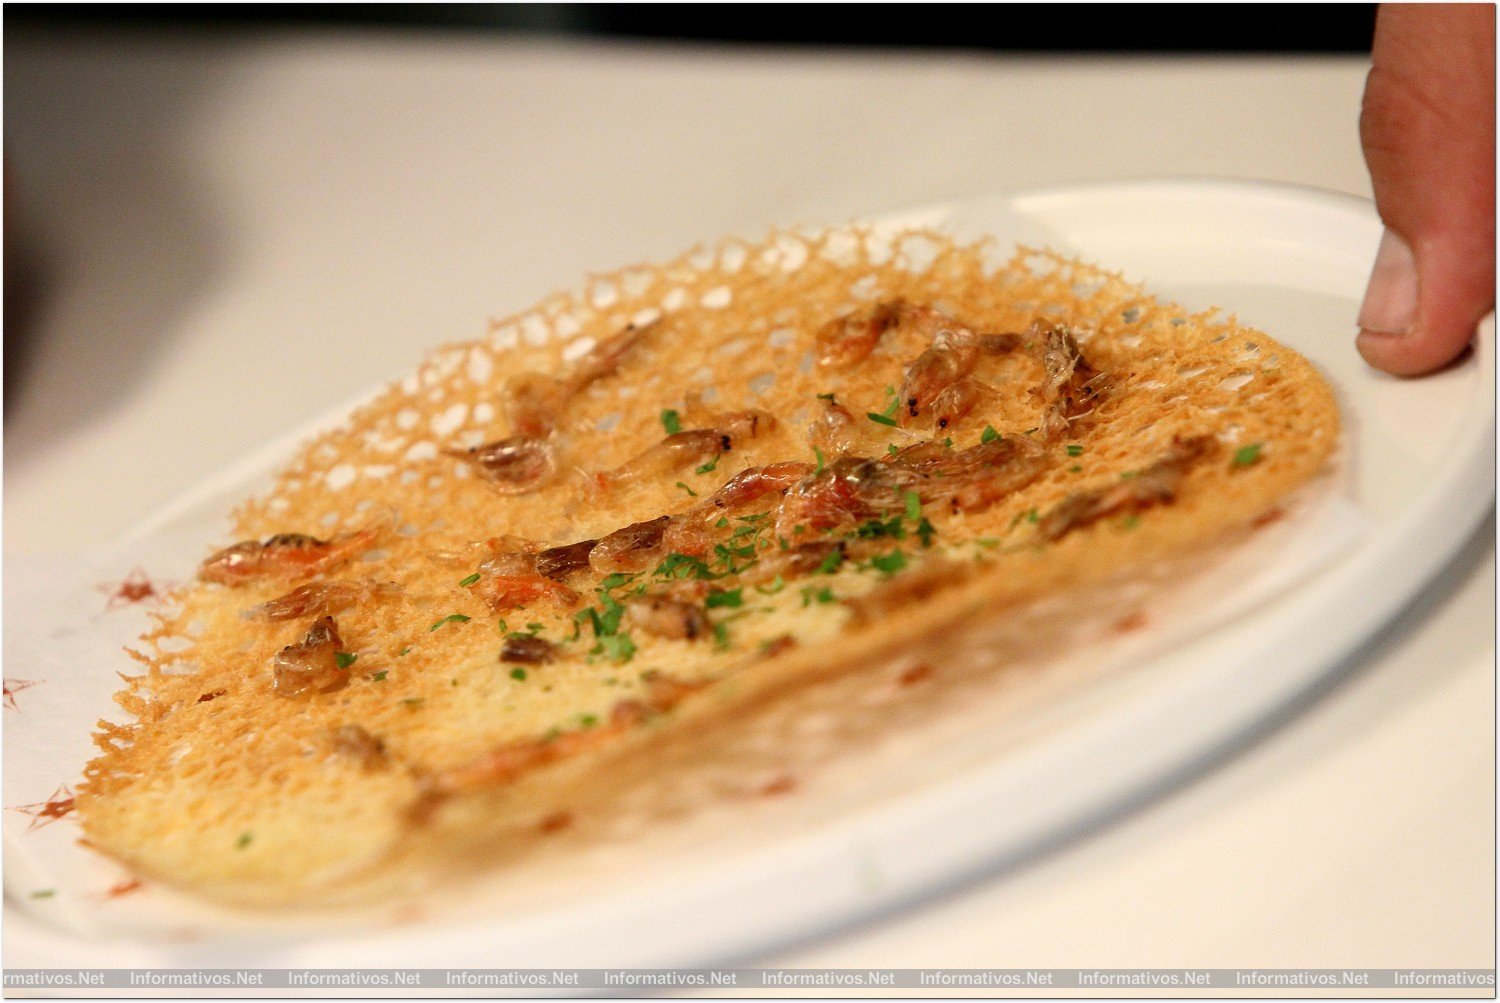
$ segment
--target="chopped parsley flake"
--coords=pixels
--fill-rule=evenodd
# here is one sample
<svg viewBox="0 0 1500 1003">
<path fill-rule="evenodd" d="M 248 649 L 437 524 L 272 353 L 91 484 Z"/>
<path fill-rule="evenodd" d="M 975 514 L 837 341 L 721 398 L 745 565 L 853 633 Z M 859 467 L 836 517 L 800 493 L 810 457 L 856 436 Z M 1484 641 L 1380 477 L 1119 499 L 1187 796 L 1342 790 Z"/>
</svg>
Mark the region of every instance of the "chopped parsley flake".
<svg viewBox="0 0 1500 1003">
<path fill-rule="evenodd" d="M 1233 465 L 1237 467 L 1244 467 L 1252 465 L 1259 460 L 1264 443 L 1254 443 L 1238 448 L 1233 457 Z"/>
<path fill-rule="evenodd" d="M 715 470 L 718 462 L 723 454 L 719 453 L 710 461 L 696 468 L 695 472 L 699 474 L 709 473 Z"/>
<path fill-rule="evenodd" d="M 527 678 L 527 671 L 523 668 L 518 667 L 511 670 L 509 674 L 511 678 L 517 681 L 525 681 Z"/>
<path fill-rule="evenodd" d="M 836 597 L 830 588 L 824 587 L 807 586 L 801 589 L 802 605 L 804 609 L 813 603 L 826 604 L 834 602 Z"/>
<path fill-rule="evenodd" d="M 935 528 L 926 517 L 920 519 L 915 531 L 924 549 L 930 547 L 936 532 Z"/>
<path fill-rule="evenodd" d="M 605 577 L 597 586 L 597 590 L 603 592 L 608 592 L 623 585 L 627 584 L 634 579 L 635 574 L 631 573 L 622 573 L 616 572 Z"/>
<path fill-rule="evenodd" d="M 663 426 L 668 435 L 673 435 L 678 434 L 681 430 L 681 425 L 679 413 L 673 409 L 666 409 L 661 412 L 660 419 Z"/>
<path fill-rule="evenodd" d="M 899 398 L 894 387 L 886 386 L 886 392 L 890 399 L 887 406 L 882 413 L 867 412 L 867 417 L 871 420 L 880 424 L 893 427 L 898 424 L 894 416 L 900 405 Z"/>
<path fill-rule="evenodd" d="M 1083 468 L 1079 465 L 1075 464 L 1069 467 L 1068 469 L 1070 473 L 1081 473 Z"/>
<path fill-rule="evenodd" d="M 820 449 L 814 444 L 813 449 L 817 463 L 813 472 L 815 474 L 821 474 L 825 465 L 825 459 Z"/>
<path fill-rule="evenodd" d="M 979 436 L 980 443 L 991 442 L 1000 442 L 1000 433 L 995 430 L 995 425 L 985 425 L 983 434 Z"/>
<path fill-rule="evenodd" d="M 834 393 L 821 393 L 816 395 L 817 398 L 831 402 L 836 402 L 836 398 Z"/>
<path fill-rule="evenodd" d="M 411 709 L 414 709 L 424 703 L 424 698 L 420 697 L 409 697 L 401 699 L 401 703 Z"/>
<path fill-rule="evenodd" d="M 1067 455 L 1071 457 L 1077 457 L 1082 455 L 1084 451 L 1084 447 L 1080 444 L 1068 444 L 1066 448 Z"/>
<path fill-rule="evenodd" d="M 908 491 L 904 493 L 905 513 L 907 519 L 915 521 L 921 519 L 921 502 L 918 493 L 914 491 Z"/>
<path fill-rule="evenodd" d="M 599 720 L 597 716 L 593 714 L 584 714 L 580 716 L 579 722 L 581 727 L 586 729 L 591 728 L 597 725 Z"/>
<path fill-rule="evenodd" d="M 433 623 L 428 631 L 434 631 L 448 623 L 463 623 L 472 620 L 468 615 L 454 613 L 446 616 Z"/>
<path fill-rule="evenodd" d="M 772 595 L 780 592 L 785 586 L 785 582 L 782 576 L 778 574 L 768 586 L 755 586 L 756 591 L 765 595 Z"/>
<path fill-rule="evenodd" d="M 618 633 L 611 633 L 600 637 L 594 649 L 591 649 L 590 654 L 598 654 L 610 659 L 618 664 L 623 664 L 629 662 L 636 652 L 637 648 L 628 634 Z"/>
<path fill-rule="evenodd" d="M 684 579 L 688 578 L 709 579 L 716 577 L 705 562 L 696 557 L 674 552 L 666 555 L 653 572 L 655 576 L 672 579 Z"/>
<path fill-rule="evenodd" d="M 900 451 L 897 446 L 893 443 L 888 444 L 888 454 L 892 456 L 898 456 Z"/>
<path fill-rule="evenodd" d="M 357 653 L 345 652 L 335 652 L 335 660 L 336 664 L 339 669 L 347 669 L 354 664 L 358 657 Z"/>
<path fill-rule="evenodd" d="M 48 888 L 34 891 L 30 893 L 30 898 L 35 899 L 45 899 L 52 898 L 56 893 L 55 889 Z"/>
<path fill-rule="evenodd" d="M 481 575 L 478 571 L 461 580 L 459 583 L 460 587 L 468 587 L 480 581 Z"/>
<path fill-rule="evenodd" d="M 836 572 L 844 562 L 845 556 L 842 548 L 833 550 L 821 561 L 817 571 L 824 574 L 832 574 Z"/>
<path fill-rule="evenodd" d="M 691 497 L 698 497 L 697 493 L 690 487 L 682 481 L 675 482 L 675 486 L 682 489 Z"/>
<path fill-rule="evenodd" d="M 714 524 L 716 528 L 726 528 L 729 524 L 728 518 L 721 516 Z"/>
<path fill-rule="evenodd" d="M 742 588 L 738 588 L 731 590 L 711 592 L 705 599 L 705 607 L 710 609 L 715 608 L 737 608 L 743 605 Z"/>
<path fill-rule="evenodd" d="M 388 670 L 379 670 L 370 677 L 372 681 L 381 682 L 387 678 Z"/>
<path fill-rule="evenodd" d="M 1132 530 L 1138 527 L 1141 521 L 1139 515 L 1131 514 L 1121 522 L 1121 528 L 1125 530 Z"/>
<path fill-rule="evenodd" d="M 888 554 L 875 556 L 871 560 L 871 565 L 882 572 L 888 574 L 894 574 L 907 566 L 908 560 L 904 553 L 898 548 Z"/>
<path fill-rule="evenodd" d="M 894 517 L 886 521 L 871 519 L 861 524 L 854 530 L 854 535 L 859 538 L 876 538 L 888 536 L 898 539 L 904 539 L 907 534 L 900 517 Z"/>
<path fill-rule="evenodd" d="M 235 843 L 237 849 L 243 849 L 249 846 L 253 840 L 253 832 L 246 831 L 240 834 Z"/>
</svg>

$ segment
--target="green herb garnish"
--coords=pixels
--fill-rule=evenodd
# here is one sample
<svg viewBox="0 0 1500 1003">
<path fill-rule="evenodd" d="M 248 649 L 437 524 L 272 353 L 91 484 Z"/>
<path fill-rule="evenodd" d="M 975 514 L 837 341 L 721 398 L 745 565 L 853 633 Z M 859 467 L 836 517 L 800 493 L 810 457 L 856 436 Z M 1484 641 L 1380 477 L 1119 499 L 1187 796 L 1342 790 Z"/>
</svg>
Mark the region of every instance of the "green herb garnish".
<svg viewBox="0 0 1500 1003">
<path fill-rule="evenodd" d="M 914 491 L 908 491 L 904 493 L 905 513 L 907 519 L 915 521 L 921 519 L 921 502 L 918 493 Z"/>
<path fill-rule="evenodd" d="M 915 531 L 924 549 L 931 546 L 932 540 L 935 535 L 935 528 L 926 517 L 920 519 Z"/>
<path fill-rule="evenodd" d="M 806 586 L 801 589 L 802 605 L 804 609 L 814 602 L 821 604 L 827 604 L 835 601 L 835 597 L 831 589 L 827 587 Z"/>
<path fill-rule="evenodd" d="M 998 441 L 1003 437 L 992 426 L 987 424 L 981 436 L 980 440 L 983 445 L 994 441 Z"/>
<path fill-rule="evenodd" d="M 627 584 L 634 579 L 635 573 L 622 573 L 616 572 L 607 576 L 597 585 L 597 590 L 603 592 L 608 592 L 623 585 Z"/>
<path fill-rule="evenodd" d="M 894 574 L 907 566 L 908 560 L 904 553 L 898 548 L 888 554 L 872 557 L 870 564 L 885 574 Z"/>
<path fill-rule="evenodd" d="M 436 621 L 429 629 L 429 631 L 434 631 L 448 623 L 461 623 L 470 621 L 472 617 L 462 614 L 455 613 L 446 616 Z"/>
<path fill-rule="evenodd" d="M 697 493 L 690 487 L 682 481 L 675 482 L 675 486 L 682 489 L 691 497 L 698 497 Z"/>
<path fill-rule="evenodd" d="M 782 576 L 779 573 L 768 586 L 755 586 L 756 591 L 764 595 L 772 595 L 781 592 L 786 584 Z"/>
<path fill-rule="evenodd" d="M 709 593 L 705 600 L 705 608 L 711 609 L 716 608 L 737 608 L 743 605 L 742 588 L 737 588 L 732 590 L 716 591 Z"/>
<path fill-rule="evenodd" d="M 1066 448 L 1067 455 L 1071 457 L 1077 457 L 1082 455 L 1084 451 L 1084 447 L 1080 444 L 1068 444 Z"/>
<path fill-rule="evenodd" d="M 381 682 L 387 678 L 388 670 L 379 670 L 370 677 L 372 681 Z"/>
<path fill-rule="evenodd" d="M 478 571 L 461 580 L 459 583 L 460 587 L 468 587 L 480 581 L 481 575 Z"/>
<path fill-rule="evenodd" d="M 834 549 L 820 562 L 817 571 L 824 574 L 832 574 L 838 571 L 845 560 L 845 555 L 842 549 Z"/>
<path fill-rule="evenodd" d="M 400 700 L 401 703 L 411 709 L 414 709 L 424 703 L 424 698 L 420 697 L 408 697 Z"/>
<path fill-rule="evenodd" d="M 867 412 L 867 419 L 883 425 L 894 427 L 899 423 L 892 417 L 872 412 Z"/>
<path fill-rule="evenodd" d="M 47 888 L 49 889 L 41 889 L 30 893 L 30 898 L 35 899 L 46 899 L 54 897 L 56 893 L 55 889 Z"/>
<path fill-rule="evenodd" d="M 696 468 L 695 472 L 699 474 L 703 474 L 711 472 L 715 470 L 718 462 L 723 454 L 719 453 L 710 461 Z"/>
<path fill-rule="evenodd" d="M 821 474 L 825 465 L 825 461 L 824 456 L 818 447 L 814 444 L 813 449 L 817 463 L 814 470 L 814 475 Z"/>
<path fill-rule="evenodd" d="M 1259 460 L 1264 443 L 1254 443 L 1238 448 L 1233 457 L 1233 465 L 1237 467 L 1244 467 L 1252 465 Z"/>
<path fill-rule="evenodd" d="M 660 419 L 663 426 L 668 435 L 673 435 L 678 434 L 681 430 L 681 425 L 679 413 L 673 409 L 664 409 L 660 415 Z"/>
<path fill-rule="evenodd" d="M 335 652 L 335 660 L 337 668 L 342 669 L 347 669 L 354 664 L 358 657 L 357 653 L 347 652 Z"/>
<path fill-rule="evenodd" d="M 240 834 L 235 843 L 237 849 L 243 849 L 249 846 L 253 840 L 253 832 L 246 831 Z"/>
<path fill-rule="evenodd" d="M 523 668 L 518 667 L 511 670 L 509 674 L 511 678 L 517 681 L 525 681 L 527 678 L 527 671 Z"/>
</svg>

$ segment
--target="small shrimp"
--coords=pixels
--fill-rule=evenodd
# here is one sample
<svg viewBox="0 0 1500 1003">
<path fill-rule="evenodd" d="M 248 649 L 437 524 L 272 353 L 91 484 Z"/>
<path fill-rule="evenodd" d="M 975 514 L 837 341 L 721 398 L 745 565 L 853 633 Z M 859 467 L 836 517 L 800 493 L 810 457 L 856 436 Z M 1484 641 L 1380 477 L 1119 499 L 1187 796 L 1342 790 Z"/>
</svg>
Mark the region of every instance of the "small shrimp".
<svg viewBox="0 0 1500 1003">
<path fill-rule="evenodd" d="M 836 565 L 841 565 L 848 556 L 848 546 L 846 541 L 833 539 L 821 539 L 795 545 L 783 550 L 768 552 L 751 568 L 742 574 L 739 580 L 747 584 L 757 585 L 771 582 L 778 578 L 789 580 L 813 573 L 826 564 L 834 553 L 840 555 Z"/>
<path fill-rule="evenodd" d="M 536 665 L 549 663 L 555 660 L 558 654 L 558 646 L 552 642 L 540 637 L 521 634 L 513 634 L 506 637 L 501 649 L 499 660 L 507 663 Z"/>
<path fill-rule="evenodd" d="M 699 429 L 678 432 L 667 436 L 660 442 L 611 471 L 601 472 L 595 475 L 600 487 L 607 487 L 631 479 L 648 479 L 675 472 L 696 464 L 701 464 L 732 448 L 732 440 L 729 435 L 712 429 Z"/>
<path fill-rule="evenodd" d="M 542 548 L 541 544 L 518 537 L 503 536 L 491 538 L 482 544 L 471 544 L 470 547 L 483 547 L 490 555 L 478 565 L 478 569 L 483 575 L 504 576 L 516 576 L 533 575 L 537 573 L 537 557 Z"/>
<path fill-rule="evenodd" d="M 539 601 L 567 608 L 577 603 L 580 595 L 570 588 L 548 578 L 534 575 L 497 575 L 483 578 L 472 587 L 475 594 L 480 596 L 496 613 L 504 613 Z"/>
<path fill-rule="evenodd" d="M 984 354 L 995 355 L 1001 355 L 1010 353 L 1022 346 L 1024 340 L 1022 336 L 1016 333 L 988 333 L 979 336 L 979 345 Z"/>
<path fill-rule="evenodd" d="M 546 549 L 536 555 L 534 563 L 535 572 L 554 581 L 562 581 L 572 573 L 589 567 L 591 554 L 599 540 L 585 540 L 575 543 Z"/>
<path fill-rule="evenodd" d="M 1040 427 L 1043 438 L 1053 442 L 1066 433 L 1074 420 L 1093 411 L 1097 397 L 1102 390 L 1105 376 L 1093 367 L 1082 354 L 1072 332 L 1059 324 L 1045 328 L 1038 322 L 1033 325 L 1032 334 L 1041 351 L 1045 377 L 1042 386 L 1032 391 L 1043 400 L 1044 412 Z"/>
<path fill-rule="evenodd" d="M 556 446 L 544 439 L 519 435 L 463 450 L 445 449 L 444 453 L 471 463 L 477 468 L 482 478 L 503 494 L 512 495 L 527 494 L 540 489 L 555 477 L 557 470 Z"/>
<path fill-rule="evenodd" d="M 553 431 L 567 399 L 567 383 L 559 378 L 533 372 L 523 372 L 510 377 L 506 382 L 502 391 L 502 410 L 509 422 L 512 437 L 520 439 L 543 439 Z"/>
<path fill-rule="evenodd" d="M 263 541 L 247 540 L 218 551 L 203 562 L 197 575 L 204 580 L 233 586 L 246 584 L 261 579 L 291 579 L 306 578 L 352 558 L 370 547 L 377 535 L 375 530 L 367 529 L 327 541 L 301 533 L 276 534 Z"/>
<path fill-rule="evenodd" d="M 325 693 L 334 691 L 346 686 L 350 678 L 347 669 L 340 667 L 337 655 L 343 651 L 344 645 L 333 616 L 324 616 L 314 623 L 300 642 L 285 647 L 273 658 L 273 691 L 279 696 L 294 697 L 316 692 Z"/>
<path fill-rule="evenodd" d="M 836 457 L 853 450 L 856 446 L 858 425 L 852 412 L 830 394 L 819 397 L 824 406 L 823 413 L 809 424 L 807 435 L 808 442 L 829 457 Z"/>
<path fill-rule="evenodd" d="M 689 511 L 696 512 L 701 509 L 707 515 L 711 509 L 715 515 L 727 511 L 733 511 L 772 492 L 784 493 L 813 470 L 813 465 L 802 462 L 786 461 L 759 467 L 749 467 L 737 474 L 706 500 Z"/>
<path fill-rule="evenodd" d="M 367 771 L 377 770 L 389 764 L 389 759 L 385 744 L 382 740 L 357 724 L 346 724 L 334 730 L 332 737 L 333 750 L 338 754 L 351 760 Z"/>
<path fill-rule="evenodd" d="M 275 621 L 294 619 L 313 614 L 325 615 L 335 613 L 354 605 L 368 602 L 377 596 L 393 595 L 401 590 L 395 583 L 361 579 L 308 584 L 251 609 L 249 614 Z"/>
<path fill-rule="evenodd" d="M 658 319 L 643 325 L 629 324 L 619 332 L 599 342 L 588 352 L 575 362 L 569 378 L 570 394 L 576 394 L 593 382 L 616 371 L 629 351 L 639 342 L 642 337 L 659 323 Z"/>
<path fill-rule="evenodd" d="M 869 356 L 883 335 L 901 321 L 906 305 L 902 299 L 879 302 L 871 308 L 844 315 L 829 321 L 815 334 L 814 341 L 819 365 L 826 368 L 847 369 L 856 365 Z"/>
<path fill-rule="evenodd" d="M 1027 438 L 1011 436 L 984 442 L 962 450 L 949 449 L 936 442 L 921 443 L 905 448 L 887 459 L 888 463 L 907 472 L 922 501 L 948 504 L 954 512 L 971 512 L 983 510 L 1007 495 L 1033 482 L 1056 461 Z"/>
<path fill-rule="evenodd" d="M 1037 531 L 1047 541 L 1056 541 L 1071 531 L 1111 515 L 1123 512 L 1137 512 L 1155 505 L 1173 503 L 1182 480 L 1191 466 L 1214 449 L 1215 441 L 1211 436 L 1177 437 L 1165 455 L 1132 478 L 1104 488 L 1070 494 L 1039 520 Z"/>
<path fill-rule="evenodd" d="M 518 373 L 507 380 L 502 395 L 502 409 L 509 421 L 513 437 L 543 439 L 555 430 L 571 400 L 595 381 L 614 372 L 629 351 L 656 322 L 641 326 L 629 325 L 617 334 L 603 340 L 574 363 L 566 375 L 558 377 L 532 372 Z"/>
<path fill-rule="evenodd" d="M 806 476 L 787 492 L 776 508 L 776 529 L 779 536 L 790 537 L 799 526 L 816 531 L 827 530 L 849 522 L 858 522 L 888 510 L 898 509 L 903 503 L 902 491 L 916 479 L 904 468 L 858 456 L 843 456 L 827 465 L 822 472 Z"/>
<path fill-rule="evenodd" d="M 932 400 L 931 411 L 934 417 L 934 427 L 940 430 L 954 427 L 989 400 L 996 396 L 995 387 L 972 377 L 963 377 L 939 392 Z"/>
<path fill-rule="evenodd" d="M 654 565 L 662 554 L 662 541 L 673 517 L 663 516 L 652 520 L 631 524 L 604 536 L 591 550 L 588 560 L 593 570 L 601 574 L 642 571 Z"/>
<path fill-rule="evenodd" d="M 667 436 L 660 442 L 614 470 L 597 474 L 596 478 L 601 487 L 607 487 L 628 479 L 656 477 L 681 470 L 694 464 L 702 463 L 776 428 L 776 418 L 765 411 L 747 410 L 716 415 L 711 427 L 682 431 Z"/>
<path fill-rule="evenodd" d="M 659 595 L 651 595 L 628 601 L 626 608 L 631 620 L 645 632 L 661 638 L 681 640 L 695 640 L 707 635 L 712 629 L 712 624 L 704 610 L 698 606 Z"/>
<path fill-rule="evenodd" d="M 940 395 L 972 373 L 982 353 L 980 341 L 973 331 L 954 322 L 939 328 L 929 347 L 907 366 L 900 396 L 904 404 L 904 418 L 916 419 L 933 406 Z"/>
</svg>

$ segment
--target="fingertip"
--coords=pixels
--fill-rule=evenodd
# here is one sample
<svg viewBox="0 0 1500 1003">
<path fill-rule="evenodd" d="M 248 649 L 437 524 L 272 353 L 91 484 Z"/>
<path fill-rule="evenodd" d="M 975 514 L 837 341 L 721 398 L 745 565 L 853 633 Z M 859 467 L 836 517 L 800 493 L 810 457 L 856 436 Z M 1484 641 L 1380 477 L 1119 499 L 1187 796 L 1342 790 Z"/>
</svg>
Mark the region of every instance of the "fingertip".
<svg viewBox="0 0 1500 1003">
<path fill-rule="evenodd" d="M 1377 369 L 1395 376 L 1409 377 L 1425 375 L 1441 369 L 1461 356 L 1472 339 L 1472 335 L 1446 333 L 1438 337 L 1418 329 L 1401 336 L 1362 329 L 1356 339 L 1356 348 L 1368 364 Z"/>
</svg>

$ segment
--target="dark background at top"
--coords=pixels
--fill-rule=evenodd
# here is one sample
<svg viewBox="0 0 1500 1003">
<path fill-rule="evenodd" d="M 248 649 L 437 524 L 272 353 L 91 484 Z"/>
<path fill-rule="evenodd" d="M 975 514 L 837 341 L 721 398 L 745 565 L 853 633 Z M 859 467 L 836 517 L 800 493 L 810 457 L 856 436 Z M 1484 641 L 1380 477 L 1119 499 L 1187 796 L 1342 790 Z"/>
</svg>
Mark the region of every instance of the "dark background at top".
<svg viewBox="0 0 1500 1003">
<path fill-rule="evenodd" d="M 3 13 L 6 29 L 256 30 L 310 26 L 520 33 L 726 43 L 947 48 L 1016 52 L 1114 52 L 1365 53 L 1370 49 L 1376 5 L 846 5 L 816 9 L 797 5 L 769 5 L 443 4 L 247 6 L 139 5 L 92 6 L 7 4 Z"/>
</svg>

